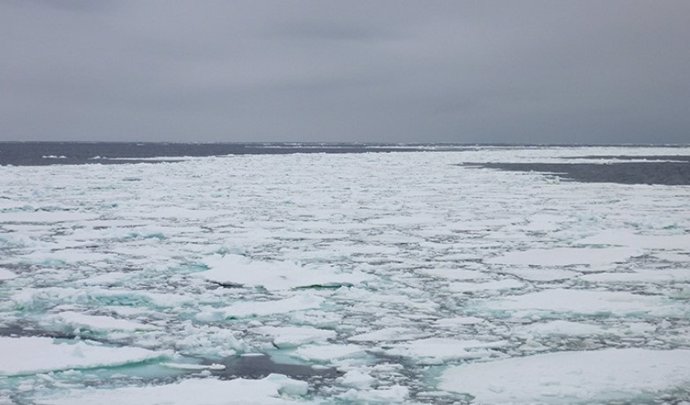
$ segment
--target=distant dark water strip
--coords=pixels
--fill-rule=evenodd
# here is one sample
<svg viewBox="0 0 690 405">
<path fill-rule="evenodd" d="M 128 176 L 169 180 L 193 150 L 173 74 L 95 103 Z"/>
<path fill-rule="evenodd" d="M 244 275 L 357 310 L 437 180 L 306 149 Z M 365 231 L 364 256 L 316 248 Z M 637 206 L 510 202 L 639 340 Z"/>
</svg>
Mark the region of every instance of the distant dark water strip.
<svg viewBox="0 0 690 405">
<path fill-rule="evenodd" d="M 199 157 L 234 155 L 316 153 L 339 153 L 398 152 L 428 150 L 476 150 L 477 146 L 456 146 L 441 144 L 411 144 L 407 145 L 387 144 L 357 144 L 347 143 L 325 144 L 299 143 L 133 143 L 103 142 L 91 143 L 81 142 L 0 142 L 0 165 L 35 166 L 66 164 L 95 164 L 158 163 L 172 160 L 145 160 L 150 158 Z"/>
<path fill-rule="evenodd" d="M 461 166 L 471 166 L 501 170 L 527 172 L 538 172 L 546 174 L 552 174 L 564 179 L 578 182 L 599 183 L 679 185 L 690 185 L 690 157 L 683 158 L 689 162 L 630 162 L 601 164 L 577 163 L 466 163 Z"/>
</svg>

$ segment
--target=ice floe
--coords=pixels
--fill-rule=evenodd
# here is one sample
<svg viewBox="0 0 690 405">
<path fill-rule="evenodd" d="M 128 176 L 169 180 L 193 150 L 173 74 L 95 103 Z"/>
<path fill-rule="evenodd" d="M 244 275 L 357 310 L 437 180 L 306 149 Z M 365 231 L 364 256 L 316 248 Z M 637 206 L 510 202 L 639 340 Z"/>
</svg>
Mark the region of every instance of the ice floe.
<svg viewBox="0 0 690 405">
<path fill-rule="evenodd" d="M 308 309 L 317 308 L 324 302 L 323 298 L 318 296 L 304 295 L 300 295 L 278 300 L 261 301 L 241 302 L 219 309 L 207 309 L 199 313 L 196 317 L 197 319 L 210 321 L 228 318 L 253 317 L 257 317 L 277 314 L 281 314 Z"/>
<path fill-rule="evenodd" d="M 592 266 L 603 265 L 626 261 L 631 257 L 642 254 L 639 250 L 631 248 L 565 248 L 544 249 L 535 249 L 523 251 L 510 252 L 497 257 L 487 259 L 486 262 L 492 264 L 518 265 L 535 266 L 557 266 L 588 265 Z"/>
<path fill-rule="evenodd" d="M 344 285 L 353 285 L 371 279 L 369 275 L 359 272 L 341 273 L 328 266 L 300 266 L 294 263 L 284 262 L 275 262 L 253 261 L 243 256 L 237 255 L 228 255 L 209 258 L 204 263 L 212 269 L 198 274 L 203 278 L 227 286 L 261 287 L 271 290 L 282 290 L 303 287 L 338 287 Z"/>
<path fill-rule="evenodd" d="M 262 379 L 254 380 L 240 378 L 229 381 L 224 381 L 211 378 L 203 379 L 187 379 L 174 384 L 135 387 L 127 387 L 111 389 L 90 389 L 72 390 L 66 395 L 38 398 L 37 404 L 54 405 L 66 405 L 108 403 L 135 405 L 196 405 L 255 404 L 287 404 L 298 403 L 297 398 L 306 394 L 308 389 L 308 383 L 296 380 L 277 374 L 272 374 Z"/>
<path fill-rule="evenodd" d="M 471 395 L 476 403 L 486 404 L 505 403 L 549 403 L 604 402 L 624 399 L 643 402 L 649 401 L 644 397 L 651 393 L 685 387 L 690 383 L 690 350 L 654 350 L 629 348 L 631 349 L 608 349 L 596 351 L 558 352 L 449 367 L 443 374 L 439 385 L 442 389 Z"/>
<path fill-rule="evenodd" d="M 634 248 L 668 250 L 676 250 L 687 251 L 690 246 L 690 234 L 660 235 L 642 235 L 623 229 L 618 230 L 611 230 L 578 240 L 576 243 L 584 245 L 604 245 L 625 246 Z"/>
<path fill-rule="evenodd" d="M 18 276 L 14 273 L 8 270 L 0 268 L 0 281 L 7 280 L 9 280 L 17 277 Z"/>
<path fill-rule="evenodd" d="M 65 311 L 49 317 L 48 323 L 68 326 L 71 328 L 86 328 L 91 330 L 103 332 L 114 331 L 141 331 L 158 329 L 156 326 L 144 324 L 130 320 L 113 318 L 114 317 L 99 315 L 90 315 L 72 311 Z"/>
<path fill-rule="evenodd" d="M 641 295 L 623 291 L 601 291 L 555 288 L 521 295 L 505 296 L 483 304 L 487 308 L 513 311 L 522 310 L 561 312 L 567 312 L 585 314 L 602 314 L 627 315 L 651 313 L 661 314 L 668 313 L 682 314 L 684 310 L 673 306 L 671 302 L 657 296 Z"/>
<path fill-rule="evenodd" d="M 280 327 L 265 326 L 252 329 L 253 332 L 265 335 L 271 336 L 275 345 L 281 348 L 298 346 L 309 343 L 325 341 L 336 337 L 336 332 L 332 330 L 328 330 L 305 326 L 301 327 L 294 327 L 288 326 Z"/>
<path fill-rule="evenodd" d="M 75 342 L 43 337 L 0 337 L 0 375 L 20 375 L 72 369 L 84 369 L 102 367 L 110 367 L 127 364 L 136 363 L 163 358 L 171 353 L 155 351 L 134 347 L 109 347 L 92 342 L 82 341 Z"/>
<path fill-rule="evenodd" d="M 361 346 L 353 344 L 326 344 L 324 345 L 308 345 L 299 347 L 293 354 L 296 357 L 307 360 L 322 362 L 326 362 L 362 354 L 365 353 L 365 348 Z"/>
<path fill-rule="evenodd" d="M 515 328 L 514 332 L 527 336 L 552 335 L 583 336 L 592 336 L 610 333 L 608 329 L 598 325 L 587 323 L 562 320 L 554 320 L 541 323 L 536 323 Z"/>
<path fill-rule="evenodd" d="M 451 338 L 426 338 L 403 343 L 397 344 L 391 349 L 387 350 L 387 354 L 407 357 L 415 361 L 430 364 L 436 364 L 444 361 L 456 359 L 468 359 L 482 357 L 489 355 L 490 353 L 489 349 L 501 347 L 506 343 L 502 341 L 481 341 L 472 339 L 466 340 Z"/>
</svg>

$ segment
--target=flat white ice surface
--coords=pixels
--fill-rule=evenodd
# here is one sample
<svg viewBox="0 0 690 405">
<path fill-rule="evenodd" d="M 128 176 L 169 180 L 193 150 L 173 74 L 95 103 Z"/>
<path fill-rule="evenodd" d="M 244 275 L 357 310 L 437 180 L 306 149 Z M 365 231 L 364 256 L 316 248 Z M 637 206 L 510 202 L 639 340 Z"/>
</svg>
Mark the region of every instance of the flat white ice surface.
<svg viewBox="0 0 690 405">
<path fill-rule="evenodd" d="M 398 344 L 388 351 L 389 354 L 407 357 L 424 362 L 439 363 L 446 360 L 483 357 L 489 353 L 484 349 L 504 346 L 505 342 L 496 341 L 462 340 L 453 338 L 426 338 Z"/>
<path fill-rule="evenodd" d="M 301 327 L 276 327 L 266 326 L 253 329 L 253 332 L 270 336 L 273 338 L 273 343 L 281 347 L 292 347 L 314 342 L 325 341 L 336 337 L 336 332 L 332 330 L 325 330 L 307 326 Z"/>
<path fill-rule="evenodd" d="M 315 345 L 303 346 L 299 348 L 294 352 L 294 356 L 301 358 L 305 360 L 310 360 L 323 362 L 352 356 L 362 354 L 365 352 L 365 348 L 361 346 L 353 344 L 328 344 L 324 345 Z"/>
<path fill-rule="evenodd" d="M 319 307 L 323 301 L 323 298 L 306 295 L 301 295 L 280 300 L 272 301 L 264 301 L 242 302 L 223 308 L 222 313 L 224 317 L 239 317 L 262 316 L 285 313 Z"/>
<path fill-rule="evenodd" d="M 485 303 L 487 307 L 494 309 L 513 310 L 527 310 L 565 312 L 588 314 L 606 313 L 623 314 L 671 311 L 670 305 L 661 298 L 656 296 L 649 296 L 620 291 L 601 291 L 566 289 L 558 288 L 520 295 L 508 296 Z"/>
<path fill-rule="evenodd" d="M 650 351 L 640 359 L 639 376 L 654 381 L 665 369 L 648 358 L 668 350 L 682 359 L 690 348 L 690 186 L 629 185 L 561 181 L 549 174 L 504 171 L 457 165 L 472 162 L 573 163 L 592 155 L 690 155 L 690 148 L 580 147 L 476 147 L 461 151 L 405 153 L 253 155 L 186 159 L 175 163 L 23 167 L 0 167 L 0 373 L 0 396 L 21 403 L 151 403 L 310 400 L 326 403 L 463 403 L 464 395 L 437 385 L 437 377 L 447 368 L 495 365 L 494 373 L 528 379 L 529 374 L 513 365 L 558 351 L 568 358 L 544 357 L 543 363 L 555 365 L 615 349 Z M 571 394 L 576 386 L 605 401 L 608 385 L 597 381 L 599 370 L 584 367 L 554 375 L 558 382 L 543 389 L 552 398 Z M 651 396 L 650 402 L 690 398 L 690 385 L 684 384 Z M 302 379 L 309 388 L 306 396 L 291 383 L 259 379 L 270 371 Z M 636 394 L 618 390 L 623 402 L 634 402 Z"/>
<path fill-rule="evenodd" d="M 542 323 L 537 323 L 515 328 L 513 332 L 529 336 L 539 335 L 546 336 L 552 335 L 553 336 L 563 335 L 576 336 L 594 336 L 608 333 L 605 327 L 586 323 L 561 320 L 555 320 Z"/>
<path fill-rule="evenodd" d="M 203 379 L 188 379 L 177 383 L 164 385 L 120 388 L 111 390 L 97 389 L 90 389 L 74 390 L 66 395 L 50 398 L 39 398 L 38 404 L 53 405 L 101 404 L 109 403 L 133 405 L 213 405 L 236 404 L 291 404 L 297 402 L 290 399 L 288 395 L 304 395 L 307 391 L 307 383 L 291 379 L 283 375 L 273 374 L 257 380 L 237 379 L 230 381 L 223 381 L 211 378 Z"/>
<path fill-rule="evenodd" d="M 268 262 L 254 261 L 239 255 L 212 256 L 204 261 L 211 269 L 199 274 L 208 280 L 223 284 L 256 287 L 263 287 L 269 290 L 280 290 L 313 286 L 327 286 L 354 285 L 372 278 L 371 276 L 358 272 L 340 273 L 328 266 L 309 266 L 305 267 L 289 262 Z"/>
<path fill-rule="evenodd" d="M 157 329 L 152 325 L 148 325 L 124 319 L 118 319 L 108 316 L 91 315 L 70 311 L 64 311 L 51 317 L 54 323 L 62 323 L 73 328 L 87 328 L 92 330 L 105 332 L 110 331 L 132 331 Z"/>
<path fill-rule="evenodd" d="M 8 280 L 12 279 L 16 277 L 16 274 L 8 270 L 0 268 L 0 281 L 4 280 Z"/>
<path fill-rule="evenodd" d="M 652 350 L 632 348 L 574 352 L 558 352 L 450 367 L 441 377 L 440 388 L 472 395 L 477 403 L 487 404 L 506 403 L 549 403 L 598 402 L 637 397 L 652 392 L 690 385 L 690 350 Z"/>
<path fill-rule="evenodd" d="M 43 337 L 0 337 L 0 375 L 13 375 L 32 374 L 59 370 L 92 368 L 101 367 L 111 367 L 125 364 L 141 362 L 164 357 L 167 353 L 132 347 L 109 347 L 83 341 L 74 343 L 61 341 Z"/>
<path fill-rule="evenodd" d="M 577 244 L 626 246 L 636 248 L 670 250 L 678 250 L 687 252 L 690 245 L 690 234 L 686 233 L 682 233 L 671 235 L 641 235 L 631 231 L 623 229 L 605 231 L 589 237 L 578 240 Z"/>
<path fill-rule="evenodd" d="M 633 256 L 640 254 L 640 251 L 632 248 L 564 248 L 545 249 L 535 249 L 524 251 L 510 252 L 497 257 L 486 260 L 487 263 L 495 264 L 518 265 L 551 266 L 588 265 L 592 266 L 609 264 L 623 262 Z"/>
</svg>

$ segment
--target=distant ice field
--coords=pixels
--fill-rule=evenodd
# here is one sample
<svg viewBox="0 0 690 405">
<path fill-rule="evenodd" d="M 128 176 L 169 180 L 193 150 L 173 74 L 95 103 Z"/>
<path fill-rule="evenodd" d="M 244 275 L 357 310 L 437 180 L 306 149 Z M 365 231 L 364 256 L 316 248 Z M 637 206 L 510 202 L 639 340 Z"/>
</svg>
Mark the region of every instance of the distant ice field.
<svg viewBox="0 0 690 405">
<path fill-rule="evenodd" d="M 417 150 L 368 150 L 364 153 L 252 153 L 167 159 L 174 155 L 142 156 L 115 164 L 0 165 L 0 403 L 55 404 L 130 403 L 134 404 L 357 403 L 657 403 L 690 401 L 690 186 L 593 181 L 538 171 L 503 169 L 500 164 L 525 165 L 575 164 L 608 165 L 623 161 L 687 163 L 690 147 L 471 147 L 448 150 L 427 145 Z M 45 160 L 62 160 L 62 150 L 45 150 Z"/>
</svg>

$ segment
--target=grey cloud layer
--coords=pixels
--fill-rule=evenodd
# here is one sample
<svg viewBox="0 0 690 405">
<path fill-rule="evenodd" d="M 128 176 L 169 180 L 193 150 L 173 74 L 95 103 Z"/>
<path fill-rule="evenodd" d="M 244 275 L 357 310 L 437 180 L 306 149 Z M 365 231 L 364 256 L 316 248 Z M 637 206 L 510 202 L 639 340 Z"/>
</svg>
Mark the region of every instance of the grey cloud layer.
<svg viewBox="0 0 690 405">
<path fill-rule="evenodd" d="M 460 1 L 338 1 L 232 1 L 15 1 L 0 2 L 0 140 L 341 141 L 570 143 L 690 143 L 690 23 L 690 2 L 686 1 Z"/>
</svg>

